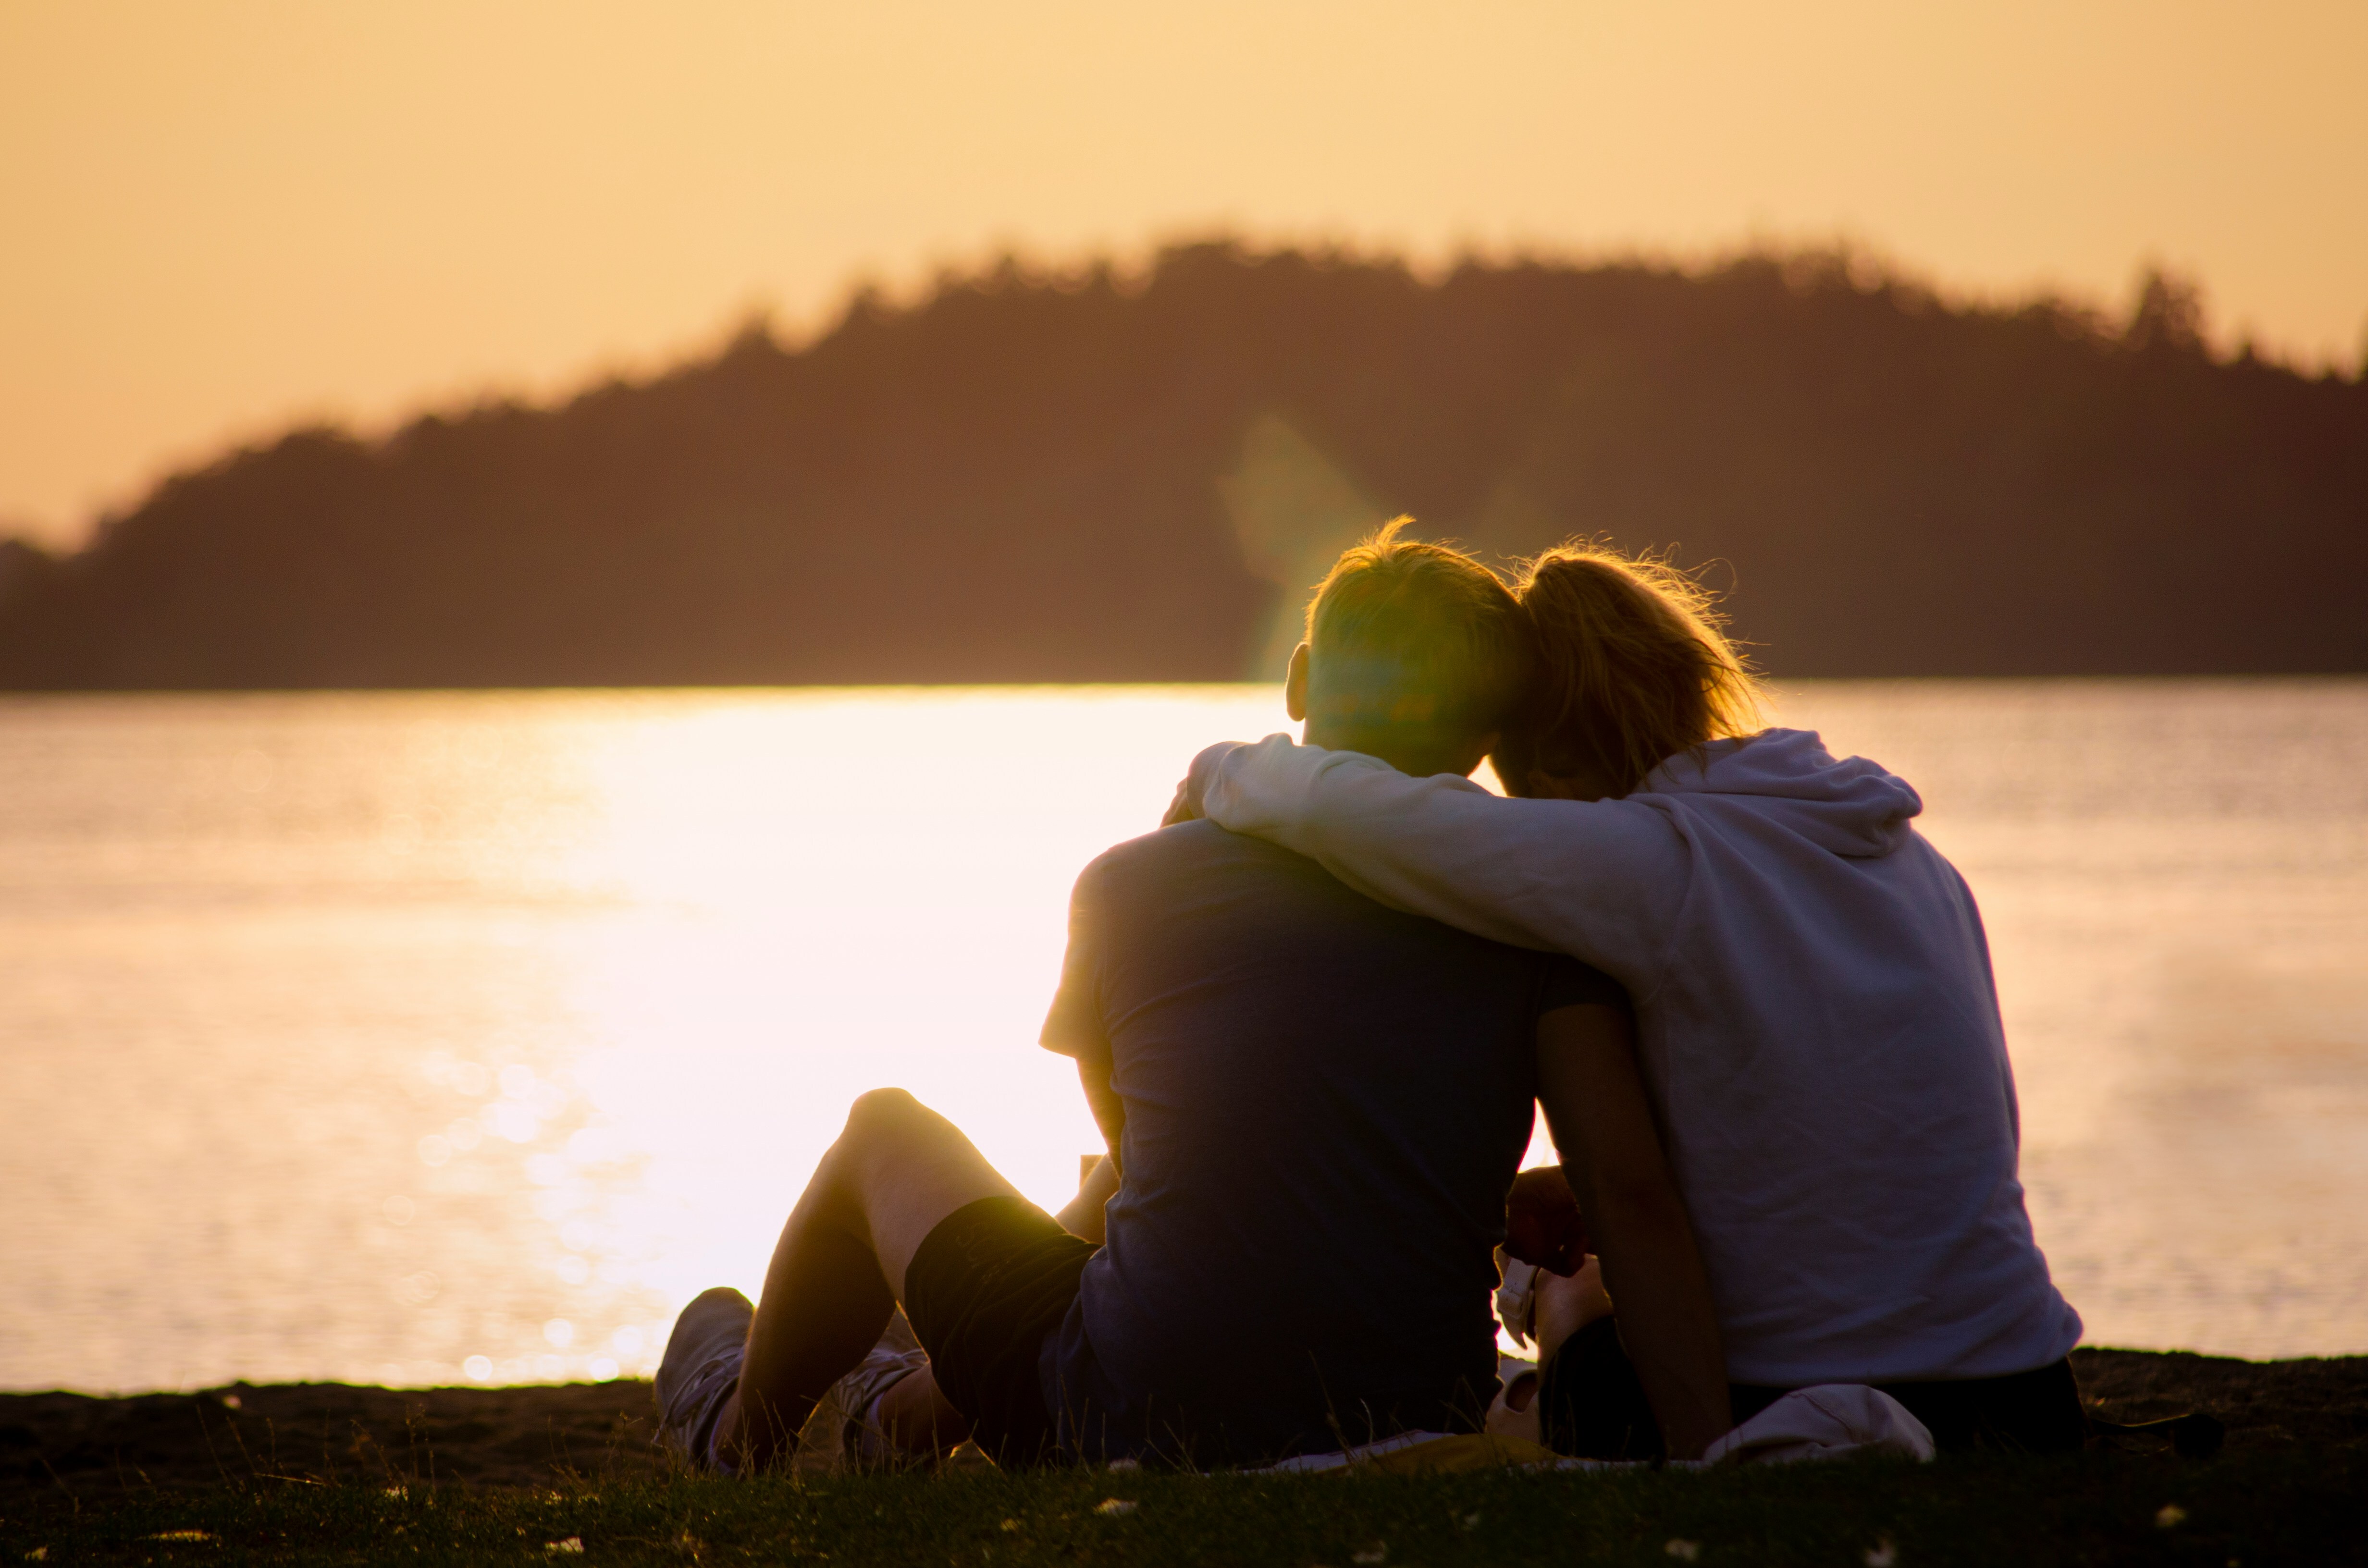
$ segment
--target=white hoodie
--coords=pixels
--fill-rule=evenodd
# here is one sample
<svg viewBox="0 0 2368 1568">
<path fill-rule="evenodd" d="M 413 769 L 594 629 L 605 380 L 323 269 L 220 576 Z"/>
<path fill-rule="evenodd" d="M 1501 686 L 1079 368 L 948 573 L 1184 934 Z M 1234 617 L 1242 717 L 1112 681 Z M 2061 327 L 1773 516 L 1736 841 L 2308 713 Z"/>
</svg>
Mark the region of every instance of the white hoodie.
<svg viewBox="0 0 2368 1568">
<path fill-rule="evenodd" d="M 1376 900 L 1504 942 L 1577 955 L 1622 981 L 1635 1005 L 1641 1061 L 1709 1271 L 1734 1381 L 1780 1386 L 1987 1377 L 2051 1364 L 2078 1341 L 2080 1320 L 2055 1289 L 2032 1236 L 2017 1176 L 2019 1117 L 1982 924 L 1971 893 L 1952 866 L 1908 824 L 1922 804 L 1909 785 L 1864 758 L 1833 759 L 1815 733 L 1774 730 L 1669 759 L 1625 799 L 1589 802 L 1498 799 L 1460 776 L 1409 778 L 1370 756 L 1295 745 L 1285 736 L 1202 756 L 1203 811 L 1220 825 L 1300 851 Z"/>
</svg>

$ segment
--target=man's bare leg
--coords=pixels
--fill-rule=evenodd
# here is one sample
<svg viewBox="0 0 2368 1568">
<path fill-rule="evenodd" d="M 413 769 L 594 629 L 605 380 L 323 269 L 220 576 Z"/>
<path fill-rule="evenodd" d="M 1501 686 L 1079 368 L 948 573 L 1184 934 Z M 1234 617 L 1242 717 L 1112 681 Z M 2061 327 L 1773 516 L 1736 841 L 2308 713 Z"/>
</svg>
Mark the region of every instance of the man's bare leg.
<svg viewBox="0 0 2368 1568">
<path fill-rule="evenodd" d="M 969 1436 L 969 1421 L 942 1396 L 928 1368 L 923 1365 L 883 1390 L 868 1412 L 849 1412 L 890 1449 L 913 1456 L 947 1453 Z M 1116 1167 L 1104 1156 L 1085 1175 L 1078 1194 L 1053 1217 L 1069 1233 L 1099 1244 L 1102 1239 L 1104 1206 L 1119 1186 Z"/>
<path fill-rule="evenodd" d="M 737 1392 L 721 1414 L 717 1448 L 736 1471 L 750 1474 L 794 1446 L 798 1431 L 824 1393 L 875 1346 L 903 1290 L 913 1256 L 931 1231 L 955 1210 L 984 1198 L 1018 1194 L 955 1127 L 901 1090 L 886 1088 L 859 1096 L 838 1140 L 826 1152 L 783 1231 L 767 1275 L 750 1333 Z M 926 1413 L 906 1408 L 921 1400 L 916 1374 L 891 1390 L 900 1415 L 920 1415 L 930 1433 L 939 1428 L 935 1407 L 943 1403 L 929 1380 Z"/>
</svg>

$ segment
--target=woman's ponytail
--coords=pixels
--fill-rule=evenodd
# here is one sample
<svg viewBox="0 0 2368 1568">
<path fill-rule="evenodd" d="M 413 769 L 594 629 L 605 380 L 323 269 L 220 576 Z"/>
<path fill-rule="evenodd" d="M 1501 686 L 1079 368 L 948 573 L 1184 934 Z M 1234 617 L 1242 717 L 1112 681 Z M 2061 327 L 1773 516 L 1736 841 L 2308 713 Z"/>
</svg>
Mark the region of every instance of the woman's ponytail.
<svg viewBox="0 0 2368 1568">
<path fill-rule="evenodd" d="M 1555 776 L 1599 779 L 1612 797 L 1631 793 L 1665 759 L 1723 736 L 1749 733 L 1759 725 L 1760 689 L 1756 676 L 1725 637 L 1713 595 L 1691 577 L 1665 562 L 1571 542 L 1528 562 L 1517 591 L 1531 624 L 1538 663 L 1532 699 L 1505 747 L 1519 767 Z"/>
</svg>

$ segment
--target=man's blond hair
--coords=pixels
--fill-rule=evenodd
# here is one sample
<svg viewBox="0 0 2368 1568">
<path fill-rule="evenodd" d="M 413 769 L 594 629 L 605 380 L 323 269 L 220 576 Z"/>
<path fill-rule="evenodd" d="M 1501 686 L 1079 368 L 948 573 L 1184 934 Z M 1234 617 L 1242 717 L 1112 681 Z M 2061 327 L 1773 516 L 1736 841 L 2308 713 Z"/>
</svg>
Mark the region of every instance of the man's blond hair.
<svg viewBox="0 0 2368 1568">
<path fill-rule="evenodd" d="M 1447 744 L 1496 733 L 1509 721 L 1522 699 L 1530 665 L 1526 619 L 1510 589 L 1484 563 L 1460 550 L 1404 537 L 1414 519 L 1401 516 L 1343 552 L 1316 591 L 1307 611 L 1306 631 L 1311 652 L 1311 709 L 1326 705 L 1328 721 L 1379 734 L 1398 733 L 1417 742 L 1426 729 Z"/>
</svg>

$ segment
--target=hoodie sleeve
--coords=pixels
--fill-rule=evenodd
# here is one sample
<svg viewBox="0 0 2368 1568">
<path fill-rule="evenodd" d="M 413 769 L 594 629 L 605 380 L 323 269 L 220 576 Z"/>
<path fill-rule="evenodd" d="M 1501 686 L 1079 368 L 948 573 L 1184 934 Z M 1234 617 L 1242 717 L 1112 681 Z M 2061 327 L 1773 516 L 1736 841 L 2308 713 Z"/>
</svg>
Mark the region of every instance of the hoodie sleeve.
<svg viewBox="0 0 2368 1568">
<path fill-rule="evenodd" d="M 1208 760 L 1201 810 L 1229 831 L 1259 836 L 1315 859 L 1346 883 L 1383 903 L 1515 946 L 1570 954 L 1613 973 L 1638 999 L 1657 984 L 1685 892 L 1689 861 L 1682 837 L 1666 812 L 1635 800 L 1591 802 L 1505 799 L 1455 775 L 1414 779 L 1367 756 L 1297 744 L 1277 734 Z"/>
</svg>

